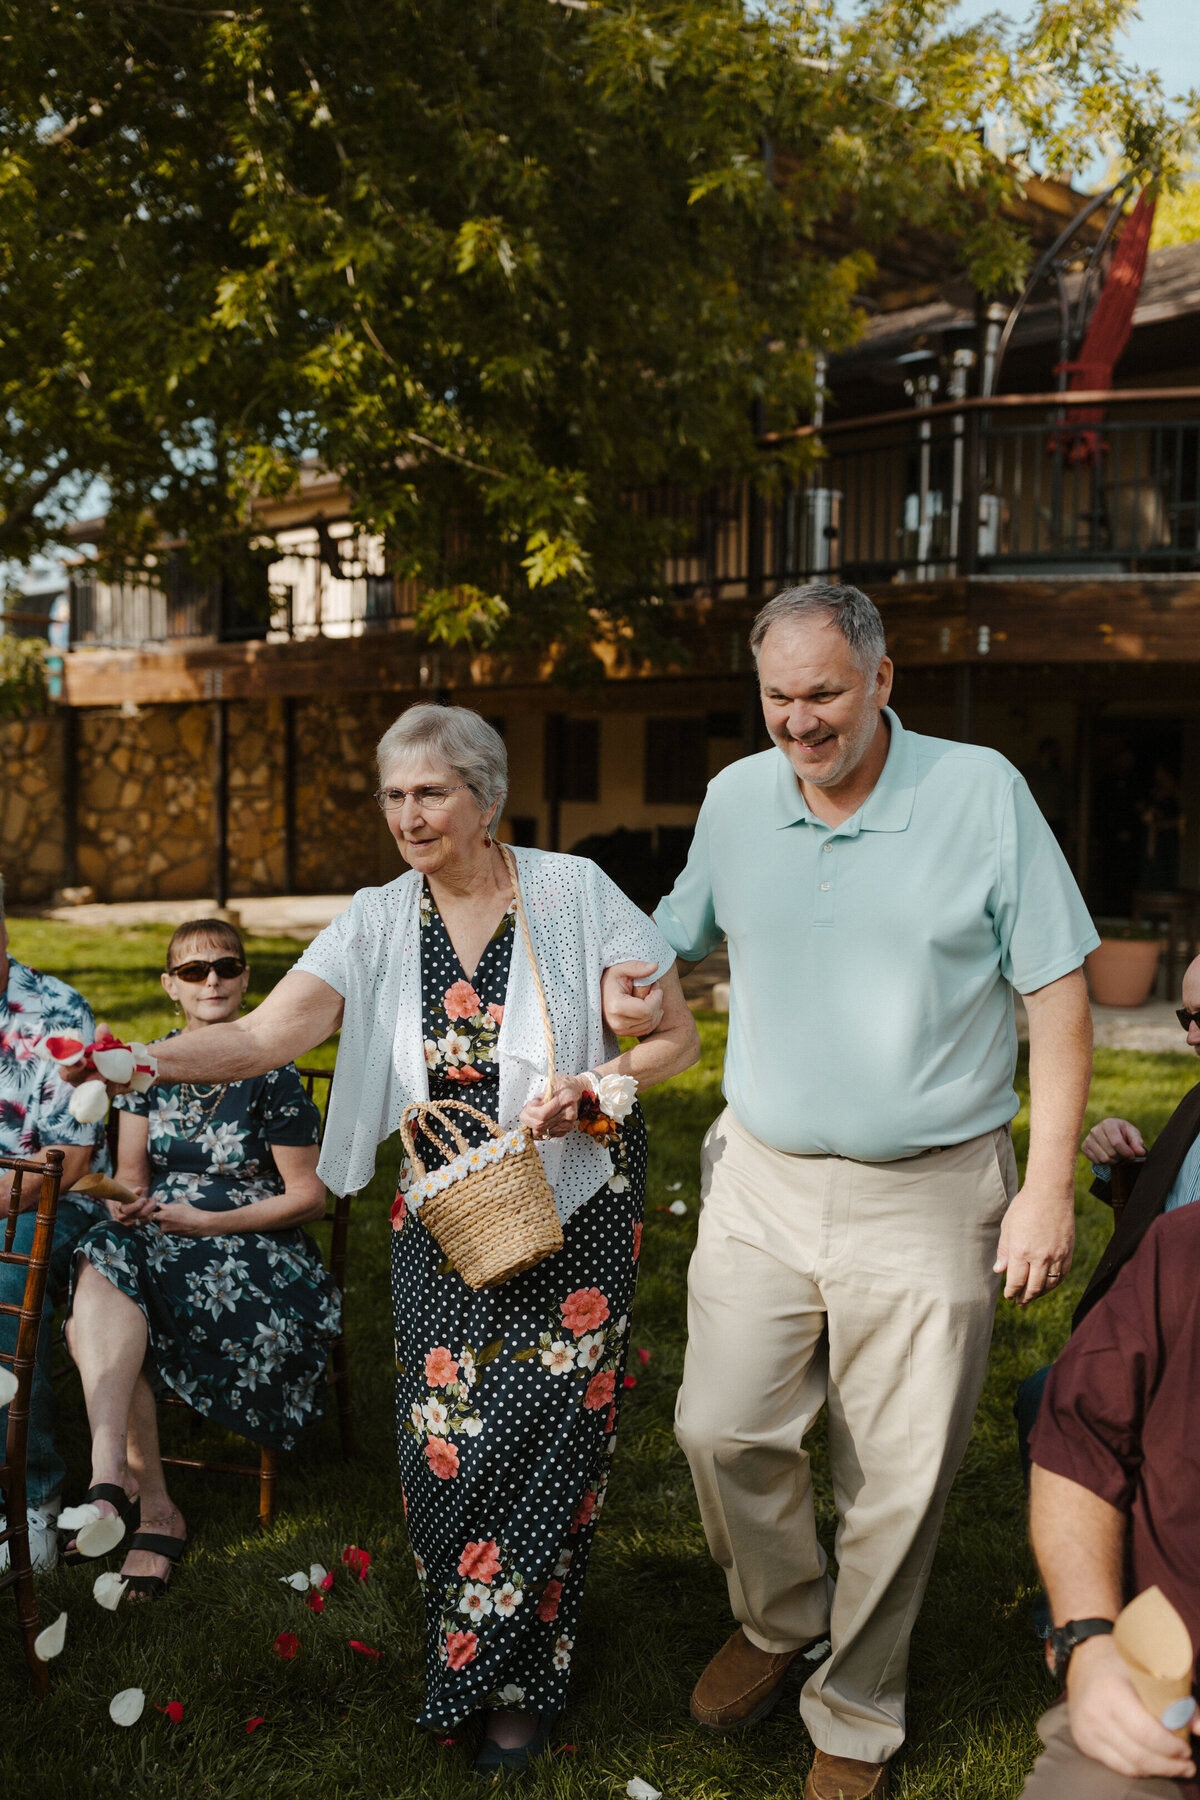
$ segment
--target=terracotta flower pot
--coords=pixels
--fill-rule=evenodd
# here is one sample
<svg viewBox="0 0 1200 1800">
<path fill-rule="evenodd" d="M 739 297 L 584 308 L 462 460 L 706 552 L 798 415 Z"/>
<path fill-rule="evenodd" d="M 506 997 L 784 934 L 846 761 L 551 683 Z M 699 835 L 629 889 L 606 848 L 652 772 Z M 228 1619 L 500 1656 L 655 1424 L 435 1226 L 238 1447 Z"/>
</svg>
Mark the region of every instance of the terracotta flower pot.
<svg viewBox="0 0 1200 1800">
<path fill-rule="evenodd" d="M 1144 1005 L 1154 984 L 1162 940 L 1142 940 L 1106 937 L 1085 959 L 1088 979 L 1093 999 L 1100 1005 L 1130 1008 Z"/>
</svg>

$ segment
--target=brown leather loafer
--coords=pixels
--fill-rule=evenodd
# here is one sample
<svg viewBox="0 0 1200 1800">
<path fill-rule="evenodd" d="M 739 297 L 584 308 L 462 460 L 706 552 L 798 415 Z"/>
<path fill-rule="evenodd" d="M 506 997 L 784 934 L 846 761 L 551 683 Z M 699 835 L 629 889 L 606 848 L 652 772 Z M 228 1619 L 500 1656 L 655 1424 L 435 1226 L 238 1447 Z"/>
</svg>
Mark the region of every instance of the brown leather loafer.
<svg viewBox="0 0 1200 1800">
<path fill-rule="evenodd" d="M 764 1717 L 779 1699 L 788 1667 L 805 1646 L 784 1653 L 768 1653 L 754 1646 L 739 1627 L 705 1668 L 693 1692 L 690 1709 L 694 1721 L 711 1730 L 730 1730 L 749 1725 Z"/>
<path fill-rule="evenodd" d="M 830 1755 L 818 1750 L 804 1787 L 804 1800 L 881 1800 L 886 1793 L 887 1777 L 887 1763 L 877 1763 Z"/>
</svg>

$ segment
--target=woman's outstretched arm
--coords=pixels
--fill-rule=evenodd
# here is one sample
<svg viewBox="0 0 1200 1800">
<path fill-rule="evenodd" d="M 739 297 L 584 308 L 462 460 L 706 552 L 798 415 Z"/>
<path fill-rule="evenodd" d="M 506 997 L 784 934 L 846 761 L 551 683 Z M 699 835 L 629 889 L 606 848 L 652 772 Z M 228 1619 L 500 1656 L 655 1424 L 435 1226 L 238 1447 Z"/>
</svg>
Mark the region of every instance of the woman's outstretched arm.
<svg viewBox="0 0 1200 1800">
<path fill-rule="evenodd" d="M 343 997 L 319 977 L 294 969 L 281 980 L 262 1003 L 243 1018 L 189 1032 L 154 1044 L 160 1082 L 232 1082 L 254 1077 L 293 1061 L 325 1040 L 342 1023 Z"/>
</svg>

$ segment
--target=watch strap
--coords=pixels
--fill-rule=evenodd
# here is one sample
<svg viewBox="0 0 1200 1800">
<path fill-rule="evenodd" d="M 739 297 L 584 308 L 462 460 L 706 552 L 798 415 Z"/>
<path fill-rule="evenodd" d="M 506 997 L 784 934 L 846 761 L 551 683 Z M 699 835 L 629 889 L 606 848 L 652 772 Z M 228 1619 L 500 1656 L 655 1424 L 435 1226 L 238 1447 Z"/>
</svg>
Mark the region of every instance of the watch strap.
<svg viewBox="0 0 1200 1800">
<path fill-rule="evenodd" d="M 1072 1652 L 1081 1643 L 1091 1638 L 1103 1635 L 1111 1635 L 1114 1629 L 1114 1620 L 1094 1617 L 1067 1621 L 1062 1627 L 1054 1629 L 1051 1640 L 1055 1661 L 1054 1673 L 1057 1679 L 1064 1680 Z"/>
</svg>

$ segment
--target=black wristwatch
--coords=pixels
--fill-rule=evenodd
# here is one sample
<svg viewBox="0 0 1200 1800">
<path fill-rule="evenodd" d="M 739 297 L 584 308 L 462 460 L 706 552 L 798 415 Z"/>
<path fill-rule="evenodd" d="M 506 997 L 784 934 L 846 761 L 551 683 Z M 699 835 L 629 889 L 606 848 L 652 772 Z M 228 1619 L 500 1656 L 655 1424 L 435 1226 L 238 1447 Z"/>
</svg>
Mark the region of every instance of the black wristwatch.
<svg viewBox="0 0 1200 1800">
<path fill-rule="evenodd" d="M 1075 1648 L 1084 1641 L 1093 1637 L 1112 1634 L 1115 1625 L 1111 1619 L 1099 1618 L 1089 1618 L 1080 1620 L 1072 1620 L 1051 1631 L 1049 1639 L 1051 1654 L 1051 1672 L 1058 1683 L 1064 1686 L 1071 1656 Z"/>
</svg>

